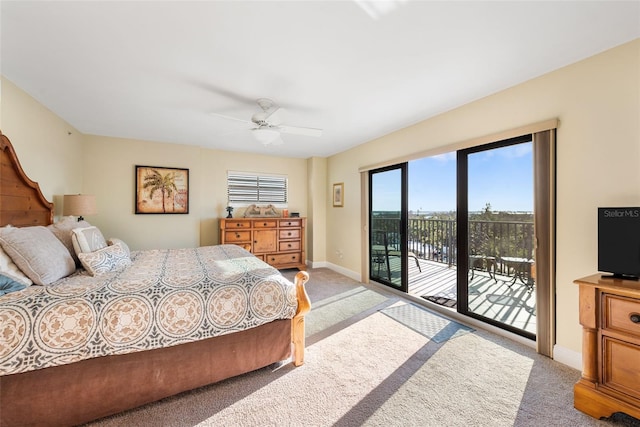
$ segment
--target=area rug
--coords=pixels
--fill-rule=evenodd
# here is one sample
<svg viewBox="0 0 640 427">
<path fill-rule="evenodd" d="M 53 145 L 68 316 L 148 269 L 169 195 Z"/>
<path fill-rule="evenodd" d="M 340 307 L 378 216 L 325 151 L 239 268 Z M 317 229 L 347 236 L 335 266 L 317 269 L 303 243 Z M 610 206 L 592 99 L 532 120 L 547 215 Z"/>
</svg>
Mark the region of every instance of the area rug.
<svg viewBox="0 0 640 427">
<path fill-rule="evenodd" d="M 381 310 L 380 312 L 437 343 L 440 343 L 445 341 L 474 331 L 473 329 L 428 310 L 411 303 L 389 307 Z"/>
<path fill-rule="evenodd" d="M 456 308 L 457 302 L 455 299 L 452 299 L 444 297 L 428 295 L 425 295 L 421 297 L 428 301 L 447 307 L 452 308 Z"/>
</svg>

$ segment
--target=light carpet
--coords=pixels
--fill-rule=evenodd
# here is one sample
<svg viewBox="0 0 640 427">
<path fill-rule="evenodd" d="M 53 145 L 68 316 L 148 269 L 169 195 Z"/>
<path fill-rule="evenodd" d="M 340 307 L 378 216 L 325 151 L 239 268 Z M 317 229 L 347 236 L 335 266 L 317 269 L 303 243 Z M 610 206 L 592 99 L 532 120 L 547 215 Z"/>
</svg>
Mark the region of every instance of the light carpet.
<svg viewBox="0 0 640 427">
<path fill-rule="evenodd" d="M 428 338 L 437 343 L 443 342 L 447 340 L 461 335 L 473 331 L 473 328 L 468 327 L 424 308 L 410 303 L 408 304 L 401 304 L 380 310 L 384 314 Z"/>
<path fill-rule="evenodd" d="M 307 289 L 317 316 L 308 315 L 308 332 L 305 365 L 295 368 L 289 363 L 259 370 L 92 423 L 92 427 L 103 426 L 252 426 L 537 426 L 632 426 L 635 422 L 622 416 L 609 421 L 595 420 L 573 408 L 573 384 L 581 377 L 579 372 L 536 353 L 530 348 L 503 337 L 479 329 L 438 344 L 382 313 L 381 309 L 408 302 L 391 293 L 369 287 L 326 269 L 312 269 Z M 286 271 L 285 276 L 292 278 L 296 271 Z M 344 301 L 353 301 L 359 308 L 352 307 Z M 331 307 L 337 308 L 332 317 Z"/>
</svg>

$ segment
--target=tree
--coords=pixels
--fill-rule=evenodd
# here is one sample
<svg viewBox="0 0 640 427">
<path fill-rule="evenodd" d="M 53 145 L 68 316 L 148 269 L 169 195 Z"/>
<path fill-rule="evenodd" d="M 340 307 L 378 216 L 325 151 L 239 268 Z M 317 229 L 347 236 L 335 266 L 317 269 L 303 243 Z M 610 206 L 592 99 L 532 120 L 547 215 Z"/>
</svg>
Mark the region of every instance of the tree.
<svg viewBox="0 0 640 427">
<path fill-rule="evenodd" d="M 149 169 L 144 179 L 143 189 L 149 189 L 149 198 L 152 199 L 155 192 L 160 190 L 162 197 L 162 205 L 163 213 L 166 213 L 166 209 L 165 205 L 166 201 L 166 197 L 171 197 L 177 189 L 175 182 L 176 177 L 174 172 L 168 172 L 164 177 L 161 173 L 154 169 Z"/>
</svg>

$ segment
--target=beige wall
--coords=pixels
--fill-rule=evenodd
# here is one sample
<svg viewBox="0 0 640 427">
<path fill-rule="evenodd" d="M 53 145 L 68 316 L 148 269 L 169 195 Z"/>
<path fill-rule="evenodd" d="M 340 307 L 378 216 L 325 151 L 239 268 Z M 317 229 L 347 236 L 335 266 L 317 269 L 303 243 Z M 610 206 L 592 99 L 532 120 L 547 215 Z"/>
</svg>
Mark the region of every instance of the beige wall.
<svg viewBox="0 0 640 427">
<path fill-rule="evenodd" d="M 596 207 L 607 205 L 640 205 L 640 39 L 627 44 L 433 118 L 334 156 L 328 160 L 328 187 L 334 182 L 345 182 L 345 208 L 333 208 L 328 205 L 327 259 L 329 263 L 360 273 L 361 263 L 360 231 L 363 225 L 360 216 L 360 185 L 358 168 L 426 150 L 442 151 L 442 147 L 552 118 L 560 119 L 557 139 L 557 344 L 576 352 L 581 352 L 581 331 L 578 321 L 578 294 L 574 279 L 597 272 L 597 236 Z M 338 257 L 338 250 L 344 254 L 343 258 Z"/>
<path fill-rule="evenodd" d="M 228 170 L 286 174 L 289 178 L 289 209 L 300 211 L 301 215 L 306 215 L 307 195 L 307 173 L 306 160 L 283 158 L 213 150 L 192 146 L 93 136 L 88 136 L 84 148 L 84 192 L 97 195 L 99 214 L 89 220 L 99 226 L 105 235 L 122 238 L 134 249 L 191 247 L 218 243 L 218 218 L 226 216 L 227 197 L 226 190 L 226 174 Z M 135 165 L 188 168 L 190 188 L 189 215 L 136 215 L 134 208 Z M 242 213 L 238 209 L 234 215 Z"/>
<path fill-rule="evenodd" d="M 56 216 L 61 214 L 61 199 L 63 194 L 73 194 L 82 192 L 83 177 L 82 172 L 82 144 L 84 136 L 77 130 L 60 118 L 8 80 L 2 77 L 0 81 L 1 85 L 1 99 L 0 130 L 10 139 L 25 172 L 31 179 L 39 183 L 44 196 L 55 204 Z"/>
</svg>

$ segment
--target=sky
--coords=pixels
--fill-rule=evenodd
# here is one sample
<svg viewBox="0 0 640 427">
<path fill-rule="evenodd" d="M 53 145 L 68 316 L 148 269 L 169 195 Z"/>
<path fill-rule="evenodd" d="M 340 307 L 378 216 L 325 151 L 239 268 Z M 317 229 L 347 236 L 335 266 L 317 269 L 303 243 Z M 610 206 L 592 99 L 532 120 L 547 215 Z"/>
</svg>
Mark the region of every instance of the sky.
<svg viewBox="0 0 640 427">
<path fill-rule="evenodd" d="M 468 159 L 469 167 L 469 211 L 481 211 L 489 202 L 493 211 L 533 211 L 533 171 L 532 142 L 470 154 Z M 456 152 L 424 158 L 409 162 L 409 210 L 413 212 L 419 211 L 454 211 L 456 207 Z M 374 210 L 399 210 L 400 202 L 400 170 L 374 175 Z"/>
</svg>

